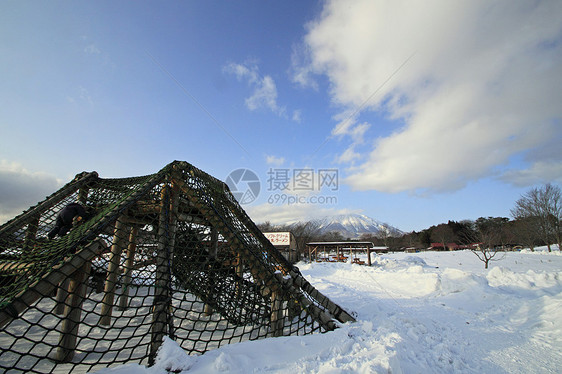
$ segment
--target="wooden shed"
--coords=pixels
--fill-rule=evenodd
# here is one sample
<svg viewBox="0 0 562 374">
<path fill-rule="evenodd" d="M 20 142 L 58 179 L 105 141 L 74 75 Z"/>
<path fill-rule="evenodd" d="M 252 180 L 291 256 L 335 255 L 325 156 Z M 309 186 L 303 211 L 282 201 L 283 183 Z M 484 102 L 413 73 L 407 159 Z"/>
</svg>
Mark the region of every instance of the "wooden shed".
<svg viewBox="0 0 562 374">
<path fill-rule="evenodd" d="M 384 252 L 388 252 L 388 247 L 375 247 L 372 242 L 364 241 L 341 241 L 339 242 L 310 242 L 306 244 L 310 260 L 320 262 L 326 261 L 331 262 L 346 262 L 349 255 L 352 263 L 365 264 L 358 256 L 361 253 L 367 253 L 367 265 L 371 267 L 371 253 Z"/>
</svg>

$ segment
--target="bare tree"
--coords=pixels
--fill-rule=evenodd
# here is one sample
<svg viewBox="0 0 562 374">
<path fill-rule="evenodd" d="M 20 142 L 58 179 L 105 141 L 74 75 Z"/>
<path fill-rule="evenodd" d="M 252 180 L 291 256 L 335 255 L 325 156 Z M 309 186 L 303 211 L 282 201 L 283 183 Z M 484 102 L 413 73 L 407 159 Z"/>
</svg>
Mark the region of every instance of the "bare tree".
<svg viewBox="0 0 562 374">
<path fill-rule="evenodd" d="M 539 231 L 548 248 L 549 252 L 551 251 L 551 243 L 554 239 L 557 243 L 560 250 L 561 248 L 561 243 L 562 197 L 562 192 L 560 187 L 553 185 L 549 183 L 540 188 L 533 188 L 516 201 L 516 206 L 511 211 L 512 216 L 518 220 L 534 217 L 538 226 Z"/>
<path fill-rule="evenodd" d="M 304 253 L 306 248 L 306 243 L 310 242 L 319 238 L 320 234 L 319 223 L 316 221 L 310 221 L 306 222 L 301 222 L 291 225 L 287 229 L 287 231 L 291 231 L 295 237 L 299 250 Z"/>
<path fill-rule="evenodd" d="M 266 222 L 255 225 L 263 232 L 268 232 L 277 231 L 278 228 L 269 221 L 266 221 Z"/>
<path fill-rule="evenodd" d="M 528 248 L 534 252 L 535 246 L 539 244 L 541 236 L 537 217 L 527 217 L 525 218 L 520 218 L 513 221 L 515 236 L 518 243 Z"/>
<path fill-rule="evenodd" d="M 482 244 L 478 243 L 475 248 L 470 250 L 485 264 L 485 269 L 488 269 L 489 265 L 489 262 L 493 260 L 496 255 L 500 252 L 498 249 L 491 247 L 486 246 Z"/>
<path fill-rule="evenodd" d="M 384 228 L 380 230 L 375 234 L 375 237 L 381 241 L 385 247 L 390 247 L 390 243 L 389 242 L 391 237 L 391 233 L 386 229 Z"/>
<path fill-rule="evenodd" d="M 454 236 L 453 230 L 446 224 L 441 224 L 431 231 L 431 238 L 436 242 L 442 243 L 444 251 L 445 250 L 447 249 L 447 243 L 449 243 L 453 240 Z"/>
<path fill-rule="evenodd" d="M 400 242 L 403 247 L 412 248 L 423 248 L 428 246 L 423 246 L 425 245 L 420 242 L 419 234 L 414 231 L 413 231 L 403 235 L 400 239 Z"/>
<path fill-rule="evenodd" d="M 344 238 L 340 232 L 334 231 L 330 231 L 323 234 L 318 238 L 322 240 L 323 241 L 328 241 L 335 242 L 342 241 L 345 239 Z"/>
<path fill-rule="evenodd" d="M 488 269 L 490 261 L 499 259 L 494 258 L 500 253 L 504 253 L 503 249 L 506 242 L 506 228 L 509 220 L 507 218 L 497 217 L 492 217 L 484 218 L 482 217 L 472 223 L 472 229 L 466 232 L 473 237 L 467 238 L 477 246 L 471 250 L 484 264 L 486 269 Z"/>
</svg>

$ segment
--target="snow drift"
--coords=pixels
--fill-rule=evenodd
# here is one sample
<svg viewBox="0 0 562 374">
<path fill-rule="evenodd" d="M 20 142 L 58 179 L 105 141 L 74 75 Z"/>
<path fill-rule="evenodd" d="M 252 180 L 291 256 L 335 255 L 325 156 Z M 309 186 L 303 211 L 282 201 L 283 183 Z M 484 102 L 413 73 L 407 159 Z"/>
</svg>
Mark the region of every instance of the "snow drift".
<svg viewBox="0 0 562 374">
<path fill-rule="evenodd" d="M 380 256 L 373 255 L 373 267 L 340 263 L 299 263 L 300 270 L 314 286 L 357 316 L 358 323 L 347 324 L 330 333 L 299 337 L 284 337 L 229 345 L 200 356 L 188 356 L 169 338 L 162 347 L 156 365 L 150 368 L 132 365 L 102 370 L 97 374 L 164 373 L 168 370 L 189 373 L 402 373 L 557 373 L 562 366 L 562 313 L 562 257 L 559 252 L 509 252 L 499 261 L 492 262 L 489 270 L 469 251 L 454 252 L 428 252 L 413 254 L 398 253 Z"/>
</svg>

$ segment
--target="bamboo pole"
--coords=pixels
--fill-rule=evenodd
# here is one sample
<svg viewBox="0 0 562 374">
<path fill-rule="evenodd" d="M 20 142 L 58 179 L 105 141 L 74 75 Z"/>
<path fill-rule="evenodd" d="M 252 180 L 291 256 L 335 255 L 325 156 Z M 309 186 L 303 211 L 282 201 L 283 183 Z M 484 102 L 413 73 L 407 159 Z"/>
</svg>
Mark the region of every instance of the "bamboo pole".
<svg viewBox="0 0 562 374">
<path fill-rule="evenodd" d="M 104 296 L 102 303 L 99 324 L 108 326 L 110 325 L 113 306 L 118 273 L 122 252 L 126 244 L 125 243 L 127 238 L 126 231 L 126 226 L 124 223 L 124 217 L 119 217 L 115 224 L 113 241 L 111 249 L 111 255 L 108 267 L 106 282 L 105 281 Z"/>
<path fill-rule="evenodd" d="M 132 272 L 134 264 L 134 259 L 136 251 L 136 239 L 138 232 L 138 227 L 134 225 L 131 229 L 129 237 L 129 242 L 127 250 L 127 258 L 125 264 L 125 273 L 123 278 L 122 293 L 119 300 L 119 305 L 118 310 L 122 311 L 127 309 L 128 305 L 128 300 L 130 284 L 131 284 Z"/>
</svg>

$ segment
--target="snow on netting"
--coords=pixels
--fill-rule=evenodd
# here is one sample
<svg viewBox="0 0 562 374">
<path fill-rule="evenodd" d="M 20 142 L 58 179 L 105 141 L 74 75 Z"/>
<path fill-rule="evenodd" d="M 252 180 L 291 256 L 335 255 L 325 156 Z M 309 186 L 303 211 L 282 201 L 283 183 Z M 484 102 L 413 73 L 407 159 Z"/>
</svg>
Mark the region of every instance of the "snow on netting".
<svg viewBox="0 0 562 374">
<path fill-rule="evenodd" d="M 65 373 L 90 371 L 125 363 L 152 364 L 165 335 L 170 337 L 189 353 L 200 354 L 226 344 L 275 336 L 303 334 L 333 330 L 339 322 L 354 321 L 351 316 L 312 287 L 292 265 L 275 249 L 243 211 L 224 183 L 185 162 L 174 161 L 156 174 L 140 177 L 117 179 L 101 179 L 95 172 L 83 173 L 45 200 L 0 227 L 0 368 L 9 372 Z M 79 203 L 84 211 L 65 232 L 50 238 L 63 210 L 73 203 Z"/>
</svg>

